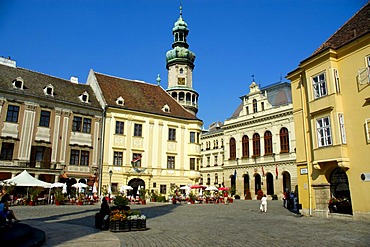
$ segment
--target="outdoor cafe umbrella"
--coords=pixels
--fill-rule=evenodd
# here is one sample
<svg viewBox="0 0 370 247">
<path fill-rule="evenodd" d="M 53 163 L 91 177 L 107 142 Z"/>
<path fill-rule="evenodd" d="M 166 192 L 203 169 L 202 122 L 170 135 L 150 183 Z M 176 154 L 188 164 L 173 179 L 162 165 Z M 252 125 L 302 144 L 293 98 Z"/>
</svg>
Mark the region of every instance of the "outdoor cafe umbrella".
<svg viewBox="0 0 370 247">
<path fill-rule="evenodd" d="M 218 190 L 223 191 L 227 191 L 230 189 L 227 187 L 221 187 L 219 188 L 218 189 Z"/>
<path fill-rule="evenodd" d="M 191 185 L 190 188 L 193 189 L 202 189 L 206 188 L 206 186 L 200 185 Z"/>
<path fill-rule="evenodd" d="M 66 194 L 67 192 L 67 186 L 65 182 L 62 189 L 62 194 Z"/>
<path fill-rule="evenodd" d="M 48 199 L 50 204 L 51 196 L 51 189 L 54 188 L 59 188 L 64 186 L 65 185 L 67 184 L 59 182 L 55 182 L 53 183 L 52 183 L 50 188 L 49 189 L 49 194 Z"/>
<path fill-rule="evenodd" d="M 96 183 L 94 183 L 92 191 L 93 194 L 97 193 L 97 188 L 95 184 Z"/>
<path fill-rule="evenodd" d="M 133 190 L 133 187 L 131 186 L 126 185 L 122 185 L 120 188 L 120 192 L 122 193 L 127 190 Z"/>
<path fill-rule="evenodd" d="M 65 183 L 57 182 L 51 184 L 51 188 L 62 187 L 63 187 Z"/>
<path fill-rule="evenodd" d="M 79 182 L 80 183 L 73 184 L 72 187 L 73 187 L 79 190 L 77 191 L 80 193 L 81 193 L 83 188 L 85 188 L 89 186 L 83 183 Z"/>
<path fill-rule="evenodd" d="M 218 188 L 214 186 L 210 186 L 205 189 L 207 191 L 218 191 Z"/>
</svg>

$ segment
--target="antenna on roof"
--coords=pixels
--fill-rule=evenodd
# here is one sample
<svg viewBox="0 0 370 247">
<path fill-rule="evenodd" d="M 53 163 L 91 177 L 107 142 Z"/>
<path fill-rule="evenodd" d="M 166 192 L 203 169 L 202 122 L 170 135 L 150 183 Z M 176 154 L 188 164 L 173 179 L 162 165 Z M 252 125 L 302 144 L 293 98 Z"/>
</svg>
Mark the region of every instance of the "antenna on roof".
<svg viewBox="0 0 370 247">
<path fill-rule="evenodd" d="M 280 82 L 282 82 L 282 76 L 280 72 Z"/>
</svg>

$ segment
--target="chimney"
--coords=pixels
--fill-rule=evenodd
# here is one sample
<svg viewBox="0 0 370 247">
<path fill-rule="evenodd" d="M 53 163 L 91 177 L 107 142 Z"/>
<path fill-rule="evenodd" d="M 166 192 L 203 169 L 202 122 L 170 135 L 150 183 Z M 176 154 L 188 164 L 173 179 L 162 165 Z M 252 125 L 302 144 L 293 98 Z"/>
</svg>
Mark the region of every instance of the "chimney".
<svg viewBox="0 0 370 247">
<path fill-rule="evenodd" d="M 70 77 L 70 81 L 73 83 L 78 84 L 78 77 L 72 76 Z"/>
<path fill-rule="evenodd" d="M 10 57 L 6 58 L 2 57 L 0 57 L 0 64 L 15 68 L 16 68 L 16 61 L 11 60 Z"/>
</svg>

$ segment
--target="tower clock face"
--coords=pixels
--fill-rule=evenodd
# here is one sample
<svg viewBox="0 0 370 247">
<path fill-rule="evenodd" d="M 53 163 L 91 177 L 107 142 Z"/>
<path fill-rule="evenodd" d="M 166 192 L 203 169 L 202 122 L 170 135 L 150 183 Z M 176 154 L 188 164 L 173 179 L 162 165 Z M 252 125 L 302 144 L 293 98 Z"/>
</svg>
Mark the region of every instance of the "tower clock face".
<svg viewBox="0 0 370 247">
<path fill-rule="evenodd" d="M 185 85 L 185 78 L 178 78 L 178 85 Z"/>
</svg>

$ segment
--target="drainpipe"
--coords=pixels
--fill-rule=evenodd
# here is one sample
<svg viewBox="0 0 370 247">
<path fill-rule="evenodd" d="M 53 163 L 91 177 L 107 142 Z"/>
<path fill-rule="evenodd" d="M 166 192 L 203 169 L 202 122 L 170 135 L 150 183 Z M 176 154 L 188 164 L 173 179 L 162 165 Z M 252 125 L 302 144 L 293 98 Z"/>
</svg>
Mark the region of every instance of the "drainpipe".
<svg viewBox="0 0 370 247">
<path fill-rule="evenodd" d="M 101 141 L 100 152 L 99 169 L 99 178 L 98 187 L 98 191 L 99 199 L 101 196 L 102 178 L 103 164 L 103 160 L 104 142 L 105 124 L 105 120 L 106 108 L 104 107 L 103 109 L 102 120 L 101 135 L 100 133 Z"/>
<path fill-rule="evenodd" d="M 305 153 L 306 155 L 307 171 L 308 172 L 307 177 L 308 190 L 309 198 L 309 216 L 312 216 L 312 196 L 311 189 L 312 191 L 311 184 L 311 165 L 309 161 L 309 157 L 308 150 L 310 150 L 307 140 L 309 140 L 309 138 L 307 138 L 307 133 L 311 133 L 308 128 L 305 116 L 303 116 L 303 122 L 304 136 L 304 140 L 306 152 Z M 306 110 L 308 110 L 307 103 L 308 104 L 309 103 L 304 100 L 302 86 L 303 88 L 303 82 L 302 73 L 300 76 L 300 84 L 301 82 L 300 90 L 302 106 L 306 105 Z M 308 118 L 308 116 L 307 116 L 307 120 Z M 308 111 L 307 112 L 308 115 L 308 112 Z"/>
</svg>

